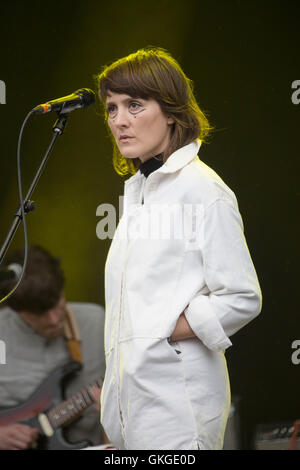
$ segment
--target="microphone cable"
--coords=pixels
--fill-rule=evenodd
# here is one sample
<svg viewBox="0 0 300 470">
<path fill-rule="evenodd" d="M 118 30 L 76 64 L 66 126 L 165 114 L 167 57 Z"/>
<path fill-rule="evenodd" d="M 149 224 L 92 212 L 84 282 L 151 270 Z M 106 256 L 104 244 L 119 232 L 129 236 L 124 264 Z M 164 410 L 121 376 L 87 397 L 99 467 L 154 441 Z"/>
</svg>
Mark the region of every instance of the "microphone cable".
<svg viewBox="0 0 300 470">
<path fill-rule="evenodd" d="M 20 129 L 17 148 L 17 165 L 18 187 L 19 199 L 23 225 L 24 239 L 24 258 L 23 262 L 22 271 L 16 284 L 14 288 L 6 295 L 0 300 L 0 304 L 6 301 L 16 290 L 20 284 L 24 276 L 25 271 L 27 263 L 28 253 L 28 240 L 26 219 L 23 200 L 22 180 L 21 167 L 21 145 L 24 129 L 30 117 L 34 114 L 33 110 L 27 114 Z"/>
</svg>

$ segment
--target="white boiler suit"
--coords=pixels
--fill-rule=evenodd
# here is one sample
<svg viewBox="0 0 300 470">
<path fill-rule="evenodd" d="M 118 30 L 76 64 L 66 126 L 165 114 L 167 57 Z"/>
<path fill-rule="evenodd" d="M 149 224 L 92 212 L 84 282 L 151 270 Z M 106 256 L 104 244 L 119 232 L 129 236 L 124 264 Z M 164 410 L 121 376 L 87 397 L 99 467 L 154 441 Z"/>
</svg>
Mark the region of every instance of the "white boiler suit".
<svg viewBox="0 0 300 470">
<path fill-rule="evenodd" d="M 221 449 L 230 405 L 230 388 L 224 351 L 232 344 L 229 337 L 259 314 L 261 307 L 261 292 L 256 274 L 243 233 L 243 226 L 235 195 L 214 171 L 201 161 L 197 155 L 201 142 L 197 140 L 173 153 L 165 164 L 145 178 L 139 171 L 125 182 L 124 210 L 109 251 L 105 271 L 106 307 L 105 335 L 106 373 L 101 396 L 101 422 L 108 436 L 117 449 L 175 449 Z M 183 311 L 196 337 L 172 343 L 168 341 Z"/>
</svg>

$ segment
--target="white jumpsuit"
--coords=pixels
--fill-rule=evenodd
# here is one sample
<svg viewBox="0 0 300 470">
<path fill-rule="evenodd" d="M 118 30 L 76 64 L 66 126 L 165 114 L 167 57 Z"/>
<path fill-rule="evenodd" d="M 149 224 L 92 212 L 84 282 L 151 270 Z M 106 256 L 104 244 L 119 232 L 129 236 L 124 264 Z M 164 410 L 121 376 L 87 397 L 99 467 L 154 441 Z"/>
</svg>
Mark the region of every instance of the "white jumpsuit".
<svg viewBox="0 0 300 470">
<path fill-rule="evenodd" d="M 105 334 L 106 374 L 101 396 L 101 422 L 108 436 L 117 449 L 152 449 L 158 450 L 221 449 L 230 405 L 230 388 L 224 351 L 231 343 L 229 337 L 259 314 L 261 310 L 261 292 L 256 274 L 243 233 L 243 226 L 235 195 L 214 171 L 202 162 L 197 155 L 201 142 L 197 140 L 173 153 L 165 164 L 145 178 L 139 171 L 125 182 L 124 210 L 109 251 L 105 271 L 106 307 Z M 182 311 L 197 337 L 172 343 L 167 342 Z"/>
</svg>

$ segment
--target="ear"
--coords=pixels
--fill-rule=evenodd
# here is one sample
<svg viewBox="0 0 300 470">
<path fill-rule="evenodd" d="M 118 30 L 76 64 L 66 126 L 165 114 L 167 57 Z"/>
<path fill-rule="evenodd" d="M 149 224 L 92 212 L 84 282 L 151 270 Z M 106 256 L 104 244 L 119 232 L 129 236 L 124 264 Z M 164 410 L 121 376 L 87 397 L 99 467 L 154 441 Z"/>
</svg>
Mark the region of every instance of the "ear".
<svg viewBox="0 0 300 470">
<path fill-rule="evenodd" d="M 175 122 L 175 121 L 171 116 L 167 116 L 167 124 L 170 125 L 174 124 Z"/>
</svg>

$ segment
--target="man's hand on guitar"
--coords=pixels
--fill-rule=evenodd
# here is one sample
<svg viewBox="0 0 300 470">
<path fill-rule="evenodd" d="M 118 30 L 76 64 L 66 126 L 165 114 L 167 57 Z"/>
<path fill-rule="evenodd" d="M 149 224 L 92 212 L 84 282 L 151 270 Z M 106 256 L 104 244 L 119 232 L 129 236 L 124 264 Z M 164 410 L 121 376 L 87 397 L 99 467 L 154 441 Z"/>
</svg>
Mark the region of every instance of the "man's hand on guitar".
<svg viewBox="0 0 300 470">
<path fill-rule="evenodd" d="M 35 447 L 39 433 L 39 430 L 35 428 L 32 428 L 26 425 L 16 423 L 4 426 L 0 426 L 0 450 L 19 450 L 31 448 Z"/>
</svg>

